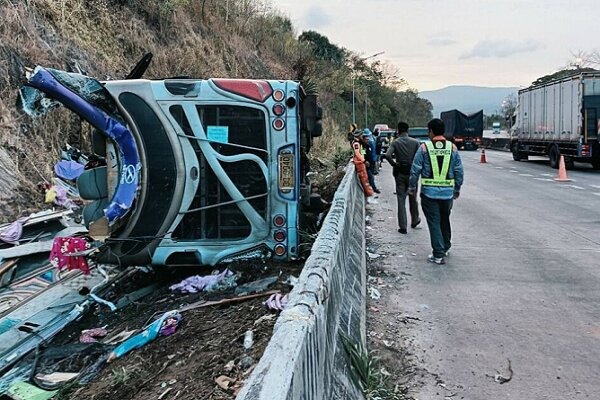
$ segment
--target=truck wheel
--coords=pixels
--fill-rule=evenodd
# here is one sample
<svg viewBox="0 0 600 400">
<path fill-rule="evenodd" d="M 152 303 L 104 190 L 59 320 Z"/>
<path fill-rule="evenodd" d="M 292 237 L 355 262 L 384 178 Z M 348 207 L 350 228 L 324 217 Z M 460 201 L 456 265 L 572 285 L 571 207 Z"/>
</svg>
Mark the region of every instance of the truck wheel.
<svg viewBox="0 0 600 400">
<path fill-rule="evenodd" d="M 591 162 L 593 168 L 597 170 L 600 170 L 600 159 L 596 159 Z"/>
<path fill-rule="evenodd" d="M 556 145 L 552 145 L 549 150 L 549 154 L 550 164 L 551 168 L 556 169 L 558 169 L 559 166 L 560 154 L 558 147 Z"/>
<path fill-rule="evenodd" d="M 511 151 L 513 156 L 513 160 L 516 161 L 528 160 L 528 156 L 523 154 L 524 153 L 519 152 L 519 147 L 517 142 L 516 142 L 512 144 Z"/>
<path fill-rule="evenodd" d="M 573 158 L 565 158 L 565 167 L 567 170 L 571 170 L 574 169 L 575 166 Z"/>
</svg>

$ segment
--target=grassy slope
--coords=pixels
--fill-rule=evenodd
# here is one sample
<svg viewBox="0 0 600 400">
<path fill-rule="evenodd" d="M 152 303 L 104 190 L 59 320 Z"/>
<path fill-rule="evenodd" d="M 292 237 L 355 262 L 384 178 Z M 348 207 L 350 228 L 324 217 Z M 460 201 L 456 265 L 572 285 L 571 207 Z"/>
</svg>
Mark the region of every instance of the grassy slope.
<svg viewBox="0 0 600 400">
<path fill-rule="evenodd" d="M 230 1 L 227 9 L 225 1 L 143 0 L 104 1 L 64 0 L 0 0 L 0 118 L 0 142 L 12 161 L 0 156 L 1 168 L 17 171 L 15 176 L 0 180 L 0 223 L 42 207 L 42 196 L 36 189 L 36 183 L 52 178 L 52 165 L 57 160 L 61 146 L 68 142 L 86 150 L 87 136 L 78 119 L 64 109 L 36 121 L 18 113 L 14 106 L 20 81 L 25 67 L 40 65 L 66 70 L 77 64 L 90 76 L 107 79 L 124 77 L 144 53 L 153 52 L 154 59 L 145 77 L 152 78 L 186 75 L 196 77 L 229 77 L 295 79 L 294 66 L 299 58 L 307 56 L 296 38 L 291 24 L 272 10 L 262 8 L 252 0 Z M 324 141 L 318 148 L 324 153 L 330 153 L 339 143 Z M 17 190 L 13 192 L 12 183 L 17 183 Z"/>
</svg>

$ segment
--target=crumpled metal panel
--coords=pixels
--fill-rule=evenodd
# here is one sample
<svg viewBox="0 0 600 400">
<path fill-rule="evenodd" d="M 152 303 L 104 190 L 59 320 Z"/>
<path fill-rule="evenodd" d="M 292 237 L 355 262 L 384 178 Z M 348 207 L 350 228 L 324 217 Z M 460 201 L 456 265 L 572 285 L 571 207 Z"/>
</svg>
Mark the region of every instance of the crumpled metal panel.
<svg viewBox="0 0 600 400">
<path fill-rule="evenodd" d="M 131 208 L 137 195 L 140 181 L 140 158 L 134 136 L 126 126 L 118 111 L 116 104 L 106 89 L 98 81 L 83 75 L 36 67 L 33 74 L 29 77 L 26 85 L 21 87 L 19 105 L 22 110 L 32 116 L 39 116 L 56 107 L 56 102 L 59 102 L 86 120 L 93 126 L 113 141 L 118 146 L 120 165 L 120 178 L 113 197 L 104 212 L 110 224 L 125 216 Z"/>
</svg>

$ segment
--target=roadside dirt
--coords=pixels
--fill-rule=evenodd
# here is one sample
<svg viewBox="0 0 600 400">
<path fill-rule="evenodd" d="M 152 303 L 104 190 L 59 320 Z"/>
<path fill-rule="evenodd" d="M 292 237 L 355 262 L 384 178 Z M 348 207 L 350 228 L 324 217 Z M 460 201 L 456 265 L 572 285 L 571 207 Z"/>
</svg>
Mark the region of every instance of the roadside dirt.
<svg viewBox="0 0 600 400">
<path fill-rule="evenodd" d="M 412 395 L 416 388 L 420 387 L 425 379 L 430 379 L 431 375 L 419 367 L 418 354 L 415 354 L 414 338 L 411 329 L 414 325 L 422 322 L 418 315 L 411 315 L 403 311 L 397 302 L 406 286 L 406 281 L 412 276 L 405 267 L 406 257 L 400 246 L 401 241 L 400 234 L 395 233 L 395 220 L 389 220 L 377 212 L 381 208 L 381 204 L 367 207 L 367 223 L 366 227 L 368 280 L 367 301 L 367 345 L 370 353 L 380 361 L 381 367 L 390 387 L 396 390 L 402 400 L 418 400 Z M 385 230 L 390 242 L 383 245 L 371 234 L 376 230 L 383 234 L 381 229 Z"/>
<path fill-rule="evenodd" d="M 270 338 L 278 313 L 268 310 L 263 304 L 267 297 L 236 303 L 212 306 L 182 312 L 183 317 L 175 333 L 167 337 L 160 336 L 154 341 L 104 366 L 88 385 L 64 387 L 59 399 L 86 399 L 103 400 L 126 399 L 201 399 L 216 400 L 233 398 L 262 355 Z M 78 342 L 82 330 L 106 326 L 110 334 L 140 328 L 150 321 L 153 314 L 161 314 L 201 300 L 217 300 L 235 297 L 234 288 L 216 293 L 203 293 L 184 295 L 172 293 L 168 288 L 170 284 L 179 282 L 185 275 L 175 273 L 167 277 L 161 276 L 161 286 L 151 294 L 114 313 L 103 306 L 98 308 L 60 334 L 50 346 L 57 346 Z M 302 263 L 290 264 L 270 264 L 247 266 L 238 265 L 229 267 L 240 274 L 238 285 L 273 275 L 279 276 L 278 282 L 269 288 L 289 292 L 292 288 L 283 282 L 289 275 L 298 276 L 302 267 Z M 247 353 L 243 345 L 244 335 L 247 330 L 253 330 L 253 345 Z M 219 386 L 215 380 L 222 376 L 230 378 L 231 384 L 227 389 Z M 193 271 L 202 275 L 211 271 Z M 149 282 L 138 282 L 141 287 Z"/>
</svg>

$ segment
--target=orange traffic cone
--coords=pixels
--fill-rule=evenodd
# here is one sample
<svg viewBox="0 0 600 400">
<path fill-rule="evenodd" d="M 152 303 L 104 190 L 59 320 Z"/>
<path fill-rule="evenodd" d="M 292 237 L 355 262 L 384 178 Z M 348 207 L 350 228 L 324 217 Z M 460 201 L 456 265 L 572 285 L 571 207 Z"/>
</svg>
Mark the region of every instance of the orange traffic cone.
<svg viewBox="0 0 600 400">
<path fill-rule="evenodd" d="M 562 182 L 568 182 L 572 180 L 567 177 L 566 167 L 565 166 L 564 155 L 560 155 L 559 167 L 559 171 L 558 176 L 554 178 L 555 181 Z"/>
<path fill-rule="evenodd" d="M 480 163 L 487 163 L 486 159 L 485 148 L 482 148 L 480 159 Z"/>
</svg>

